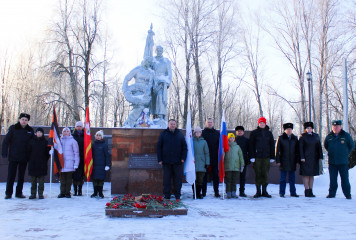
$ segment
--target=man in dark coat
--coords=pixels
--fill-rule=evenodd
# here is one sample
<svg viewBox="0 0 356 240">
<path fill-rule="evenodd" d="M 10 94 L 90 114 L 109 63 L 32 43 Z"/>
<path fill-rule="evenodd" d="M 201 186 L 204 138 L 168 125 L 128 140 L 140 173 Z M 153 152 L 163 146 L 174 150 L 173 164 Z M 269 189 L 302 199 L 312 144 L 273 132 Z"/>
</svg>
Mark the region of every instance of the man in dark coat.
<svg viewBox="0 0 356 240">
<path fill-rule="evenodd" d="M 72 177 L 73 179 L 74 196 L 82 196 L 82 188 L 84 181 L 84 132 L 83 130 L 84 126 L 83 122 L 79 121 L 75 124 L 75 129 L 72 135 L 73 137 L 77 142 L 79 147 L 79 151 L 80 161 L 79 165 L 75 172 L 74 172 Z"/>
<path fill-rule="evenodd" d="M 242 172 L 240 172 L 240 181 L 239 196 L 243 197 L 247 197 L 245 193 L 245 189 L 246 175 L 247 165 L 250 164 L 249 157 L 248 158 L 249 144 L 249 139 L 244 136 L 244 132 L 245 130 L 243 126 L 238 126 L 235 128 L 236 134 L 235 142 L 236 140 L 236 142 L 240 147 L 243 153 L 244 161 L 245 165 Z"/>
<path fill-rule="evenodd" d="M 34 131 L 28 124 L 30 119 L 30 115 L 25 113 L 21 113 L 19 117 L 19 122 L 15 124 L 10 126 L 8 132 L 5 137 L 2 144 L 2 157 L 7 159 L 7 156 L 9 161 L 8 170 L 7 184 L 6 186 L 5 199 L 8 199 L 12 197 L 13 190 L 13 186 L 15 179 L 18 170 L 18 180 L 16 190 L 15 197 L 20 198 L 25 198 L 22 192 L 23 188 L 24 178 L 26 168 L 28 160 L 27 146 L 30 141 L 34 135 Z"/>
<path fill-rule="evenodd" d="M 295 176 L 296 166 L 299 161 L 299 151 L 298 138 L 292 133 L 293 129 L 293 125 L 294 124 L 290 123 L 283 124 L 284 133 L 278 137 L 276 148 L 276 162 L 280 169 L 280 189 L 279 191 L 280 197 L 284 197 L 285 193 L 286 185 L 286 181 L 287 173 L 289 176 L 290 195 L 293 197 L 300 197 L 296 193 L 295 180 Z"/>
<path fill-rule="evenodd" d="M 44 193 L 44 178 L 47 174 L 48 163 L 50 147 L 48 146 L 48 142 L 44 136 L 44 130 L 40 127 L 36 129 L 36 136 L 32 138 L 28 145 L 29 160 L 28 167 L 28 172 L 31 177 L 31 195 L 28 199 L 35 199 L 37 190 L 37 182 L 38 184 L 38 194 L 40 200 L 44 198 L 43 191 Z"/>
<path fill-rule="evenodd" d="M 275 147 L 273 135 L 269 128 L 266 124 L 266 118 L 262 117 L 258 119 L 258 128 L 252 131 L 249 140 L 249 154 L 250 160 L 253 164 L 255 172 L 256 193 L 253 198 L 257 198 L 262 196 L 266 197 L 271 198 L 267 191 L 268 179 L 268 175 L 270 167 L 270 162 L 273 162 L 275 157 Z M 261 192 L 261 185 L 262 187 L 262 195 Z"/>
<path fill-rule="evenodd" d="M 186 159 L 187 155 L 187 146 L 184 135 L 176 128 L 176 121 L 172 118 L 168 123 L 168 128 L 161 133 L 158 141 L 157 148 L 157 157 L 159 164 L 163 165 L 163 170 L 164 174 L 163 179 L 164 185 L 163 194 L 166 199 L 170 199 L 171 193 L 171 180 L 173 176 L 175 192 L 175 198 L 180 200 L 182 183 L 183 173 L 183 164 Z"/>
<path fill-rule="evenodd" d="M 347 199 L 351 199 L 351 188 L 349 180 L 349 175 L 348 158 L 350 154 L 354 148 L 354 143 L 351 137 L 347 132 L 342 129 L 342 120 L 334 120 L 332 123 L 332 132 L 329 133 L 325 139 L 324 144 L 325 149 L 328 151 L 329 163 L 329 170 L 330 182 L 329 193 L 327 198 L 333 198 L 335 197 L 338 185 L 337 180 L 338 175 L 340 173 L 342 190 L 344 194 Z"/>
<path fill-rule="evenodd" d="M 209 118 L 206 122 L 206 126 L 202 132 L 202 136 L 206 141 L 208 145 L 209 150 L 210 162 L 209 171 L 206 172 L 203 183 L 202 190 L 202 196 L 206 196 L 208 175 L 211 169 L 215 197 L 220 197 L 219 190 L 219 184 L 220 180 L 219 179 L 218 158 L 219 140 L 220 136 L 219 131 L 215 130 L 214 126 L 214 122 L 213 119 Z"/>
</svg>

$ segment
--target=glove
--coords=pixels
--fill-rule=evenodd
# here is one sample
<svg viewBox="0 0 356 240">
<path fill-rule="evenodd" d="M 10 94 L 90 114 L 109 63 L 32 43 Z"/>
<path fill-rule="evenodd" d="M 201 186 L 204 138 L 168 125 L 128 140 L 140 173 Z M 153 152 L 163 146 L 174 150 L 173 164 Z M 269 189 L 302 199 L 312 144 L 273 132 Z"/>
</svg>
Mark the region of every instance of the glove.
<svg viewBox="0 0 356 240">
<path fill-rule="evenodd" d="M 54 151 L 52 148 L 49 152 L 50 155 L 53 155 Z"/>
<path fill-rule="evenodd" d="M 242 165 L 240 173 L 241 172 L 243 172 L 244 168 Z"/>
<path fill-rule="evenodd" d="M 274 162 L 276 160 L 274 159 L 270 159 L 270 163 Z"/>
<path fill-rule="evenodd" d="M 105 171 L 107 171 L 111 168 L 109 166 L 105 166 Z"/>
<path fill-rule="evenodd" d="M 250 159 L 251 162 L 254 163 L 255 162 L 255 158 Z"/>
</svg>

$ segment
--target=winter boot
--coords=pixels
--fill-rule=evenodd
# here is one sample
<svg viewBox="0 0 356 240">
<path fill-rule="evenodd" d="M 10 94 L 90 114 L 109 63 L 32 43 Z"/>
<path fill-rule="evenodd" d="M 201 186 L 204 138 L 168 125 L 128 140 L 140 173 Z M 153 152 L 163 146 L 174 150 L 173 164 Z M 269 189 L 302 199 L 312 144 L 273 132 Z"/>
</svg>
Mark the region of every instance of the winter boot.
<svg viewBox="0 0 356 240">
<path fill-rule="evenodd" d="M 272 197 L 267 191 L 267 185 L 264 185 L 262 188 L 262 196 L 267 198 L 271 198 Z"/>
<path fill-rule="evenodd" d="M 94 189 L 94 193 L 89 197 L 93 198 L 97 196 L 98 194 L 98 189 L 97 188 L 99 187 L 95 186 L 93 187 Z"/>
<path fill-rule="evenodd" d="M 78 196 L 82 196 L 82 186 L 84 185 L 78 185 Z"/>
<path fill-rule="evenodd" d="M 103 191 L 103 186 L 98 186 L 99 197 L 102 198 L 104 198 Z"/>
<path fill-rule="evenodd" d="M 244 191 L 240 191 L 240 192 L 239 196 L 242 197 L 247 197 L 247 196 Z"/>
<path fill-rule="evenodd" d="M 32 194 L 31 194 L 29 198 L 30 199 L 36 199 L 36 195 Z"/>
<path fill-rule="evenodd" d="M 316 197 L 313 193 L 312 189 L 309 189 L 310 197 Z"/>
<path fill-rule="evenodd" d="M 39 194 L 39 199 L 44 199 L 44 195 L 43 194 Z"/>
<path fill-rule="evenodd" d="M 305 197 L 309 197 L 309 189 L 305 189 L 304 193 L 305 191 Z"/>
<path fill-rule="evenodd" d="M 201 193 L 201 186 L 200 185 L 196 185 L 196 193 L 197 199 L 203 199 L 203 197 Z"/>
<path fill-rule="evenodd" d="M 258 185 L 256 185 L 256 195 L 255 193 L 254 198 L 258 198 L 261 197 L 261 187 Z"/>
<path fill-rule="evenodd" d="M 58 198 L 64 198 L 65 196 L 65 194 L 64 193 L 60 193 L 58 196 Z"/>
<path fill-rule="evenodd" d="M 237 192 L 231 192 L 231 197 L 234 198 L 238 198 L 237 194 L 235 193 Z"/>
<path fill-rule="evenodd" d="M 232 195 L 232 193 L 231 192 L 227 192 L 227 198 L 230 199 L 231 199 Z"/>
<path fill-rule="evenodd" d="M 77 189 L 78 185 L 74 184 L 73 183 L 74 192 L 74 196 L 77 196 L 78 194 L 78 187 Z"/>
</svg>

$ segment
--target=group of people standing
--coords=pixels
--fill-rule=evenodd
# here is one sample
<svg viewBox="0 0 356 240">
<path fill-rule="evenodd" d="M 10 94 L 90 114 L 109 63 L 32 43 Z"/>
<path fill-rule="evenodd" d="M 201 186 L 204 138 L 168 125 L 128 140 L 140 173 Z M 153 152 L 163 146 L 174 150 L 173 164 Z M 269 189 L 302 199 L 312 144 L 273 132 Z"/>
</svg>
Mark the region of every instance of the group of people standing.
<svg viewBox="0 0 356 240">
<path fill-rule="evenodd" d="M 44 199 L 44 179 L 48 172 L 48 161 L 50 156 L 53 152 L 50 147 L 45 137 L 43 128 L 39 127 L 35 131 L 28 124 L 31 115 L 21 112 L 18 123 L 10 126 L 2 144 L 2 157 L 9 160 L 5 199 L 11 199 L 13 192 L 13 187 L 16 175 L 18 173 L 18 178 L 15 197 L 20 198 L 26 198 L 23 194 L 23 185 L 25 172 L 28 164 L 28 172 L 31 177 L 31 194 L 29 199 L 36 199 L 37 193 L 39 199 Z M 57 198 L 71 198 L 71 188 L 73 184 L 74 196 L 82 196 L 82 187 L 84 183 L 84 122 L 78 121 L 72 134 L 70 128 L 67 127 L 63 128 L 62 133 L 61 141 L 63 153 L 63 165 L 60 174 L 60 193 Z M 106 175 L 106 171 L 110 170 L 111 160 L 107 144 L 104 140 L 104 135 L 103 131 L 98 131 L 95 135 L 95 140 L 92 145 L 93 163 L 93 171 L 91 177 L 93 180 L 94 193 L 90 197 L 94 197 L 98 196 L 104 199 L 103 190 L 103 186 Z"/>
<path fill-rule="evenodd" d="M 256 193 L 253 198 L 265 197 L 272 198 L 267 189 L 270 164 L 276 162 L 280 169 L 280 184 L 279 193 L 280 197 L 285 197 L 287 177 L 289 178 L 290 197 L 299 197 L 296 191 L 295 182 L 297 164 L 300 164 L 300 171 L 305 189 L 305 197 L 315 197 L 313 190 L 314 176 L 321 174 L 322 170 L 323 151 L 319 135 L 314 132 L 314 124 L 310 122 L 304 122 L 304 132 L 299 138 L 293 134 L 293 123 L 287 123 L 283 124 L 284 133 L 279 136 L 276 143 L 265 118 L 258 118 L 258 127 L 251 132 L 249 138 L 245 137 L 245 130 L 243 126 L 237 126 L 235 130 L 236 136 L 232 133 L 228 133 L 229 149 L 224 155 L 225 181 L 227 198 L 238 198 L 236 186 L 239 178 L 240 180 L 239 197 L 246 197 L 245 189 L 247 165 L 252 163 L 255 175 Z M 206 126 L 203 130 L 198 126 L 193 131 L 193 140 L 196 174 L 196 194 L 193 186 L 193 196 L 200 199 L 206 196 L 208 175 L 211 174 L 215 197 L 220 197 L 219 190 L 219 173 L 218 154 L 220 133 L 214 127 L 214 120 L 210 118 L 206 121 Z M 168 128 L 162 132 L 158 140 L 157 153 L 159 163 L 163 165 L 164 175 L 164 198 L 171 199 L 171 177 L 174 181 L 174 194 L 176 199 L 180 199 L 182 182 L 183 166 L 187 156 L 187 147 L 184 136 L 177 128 L 175 119 L 171 119 L 168 124 Z M 328 152 L 330 183 L 328 198 L 334 198 L 336 194 L 338 173 L 341 177 L 342 189 L 346 199 L 351 199 L 351 190 L 348 173 L 348 157 L 354 148 L 354 143 L 350 135 L 341 128 L 342 120 L 334 120 L 332 124 L 332 130 L 325 139 L 324 146 Z"/>
</svg>

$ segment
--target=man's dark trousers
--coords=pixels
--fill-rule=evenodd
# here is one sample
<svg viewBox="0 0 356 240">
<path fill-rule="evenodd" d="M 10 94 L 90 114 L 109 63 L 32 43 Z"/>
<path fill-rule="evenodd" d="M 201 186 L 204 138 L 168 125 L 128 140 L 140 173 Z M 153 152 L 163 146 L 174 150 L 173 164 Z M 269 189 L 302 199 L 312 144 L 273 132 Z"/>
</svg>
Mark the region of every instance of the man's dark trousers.
<svg viewBox="0 0 356 240">
<path fill-rule="evenodd" d="M 7 195 L 11 196 L 13 193 L 13 187 L 16 175 L 17 170 L 18 168 L 18 178 L 16 190 L 16 195 L 21 195 L 22 193 L 24 181 L 24 177 L 27 165 L 27 162 L 23 162 L 9 161 L 8 168 L 8 173 L 6 189 L 6 195 Z"/>
<path fill-rule="evenodd" d="M 219 175 L 218 166 L 212 166 L 211 164 L 212 169 L 211 171 L 213 179 L 213 185 L 214 191 L 215 193 L 219 193 L 219 182 L 220 184 Z M 207 189 L 207 187 L 208 173 L 209 175 L 208 171 L 207 171 L 204 177 L 203 185 L 202 190 L 203 195 L 206 195 Z"/>
<path fill-rule="evenodd" d="M 351 196 L 351 187 L 349 181 L 349 174 L 348 170 L 349 170 L 348 164 L 329 164 L 329 172 L 330 182 L 329 195 L 335 197 L 338 186 L 337 180 L 338 174 L 339 173 L 341 178 L 341 182 L 342 190 L 345 196 L 346 197 Z"/>
<path fill-rule="evenodd" d="M 175 194 L 176 199 L 179 199 L 181 195 L 181 191 L 183 174 L 183 164 L 163 164 L 163 174 L 164 174 L 163 178 L 164 184 L 163 182 L 164 187 L 163 191 L 165 199 L 166 198 L 170 198 L 171 194 L 171 180 L 173 176 L 174 187 L 175 191 L 174 196 Z"/>
</svg>

